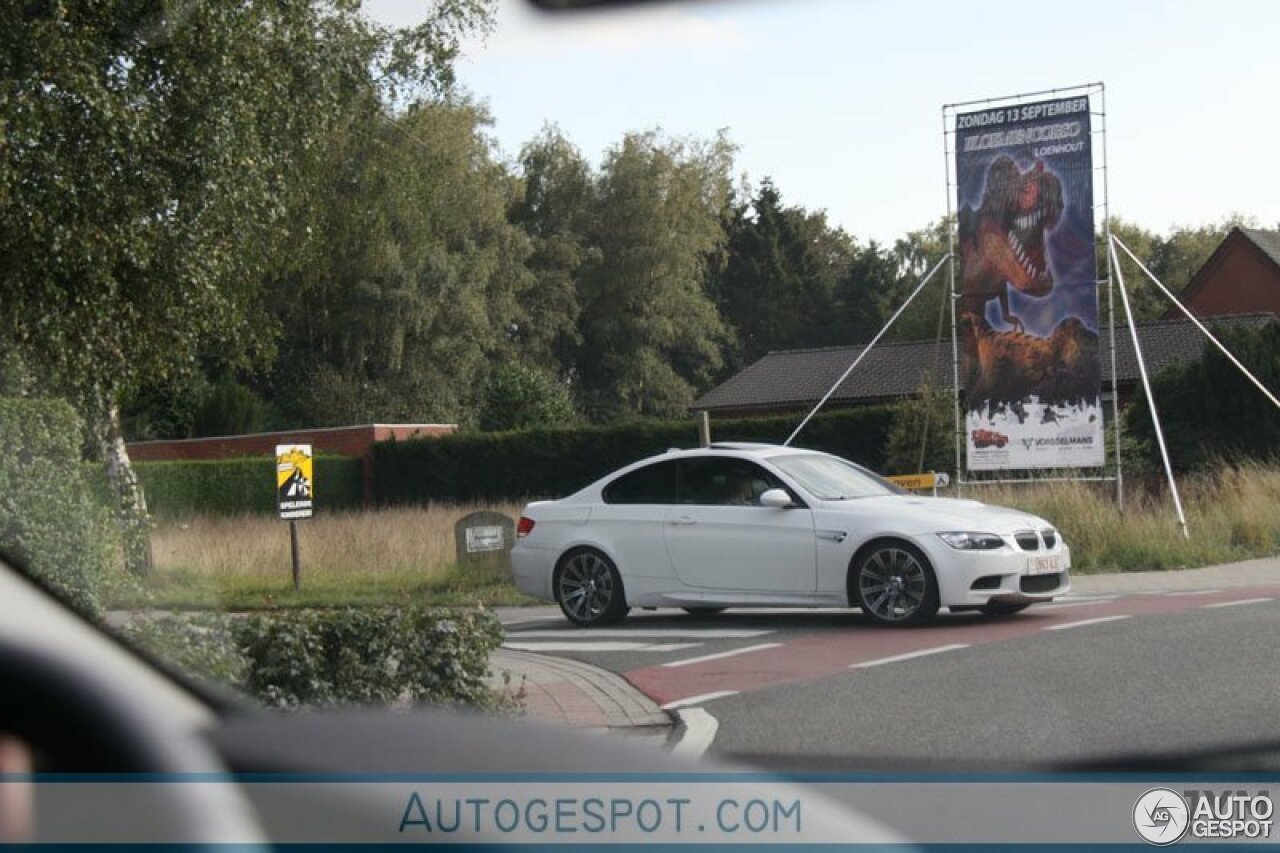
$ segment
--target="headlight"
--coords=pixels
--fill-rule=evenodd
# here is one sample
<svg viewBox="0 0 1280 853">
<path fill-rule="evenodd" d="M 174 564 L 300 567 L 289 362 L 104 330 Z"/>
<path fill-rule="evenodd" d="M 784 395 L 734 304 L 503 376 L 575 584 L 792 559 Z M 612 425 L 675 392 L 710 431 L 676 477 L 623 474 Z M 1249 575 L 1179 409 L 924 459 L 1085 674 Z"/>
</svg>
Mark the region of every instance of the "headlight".
<svg viewBox="0 0 1280 853">
<path fill-rule="evenodd" d="M 996 534 L 972 532 L 942 532 L 937 534 L 943 541 L 951 547 L 960 550 L 995 550 L 1005 546 L 1005 540 Z"/>
</svg>

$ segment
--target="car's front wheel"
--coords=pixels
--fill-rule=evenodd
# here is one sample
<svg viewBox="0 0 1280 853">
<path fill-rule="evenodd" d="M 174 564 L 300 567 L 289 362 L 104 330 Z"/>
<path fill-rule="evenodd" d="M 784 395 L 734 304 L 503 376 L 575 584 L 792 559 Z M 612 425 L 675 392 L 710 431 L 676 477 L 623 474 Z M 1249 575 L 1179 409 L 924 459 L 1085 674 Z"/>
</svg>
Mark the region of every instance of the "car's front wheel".
<svg viewBox="0 0 1280 853">
<path fill-rule="evenodd" d="M 888 540 L 875 543 L 859 555 L 854 564 L 850 580 L 850 597 L 875 624 L 889 626 L 916 625 L 927 621 L 935 615 L 939 607 L 939 596 L 936 579 L 927 559 L 919 550 L 905 542 Z"/>
<path fill-rule="evenodd" d="M 584 626 L 592 626 L 616 623 L 625 617 L 629 611 L 621 578 L 617 568 L 608 557 L 598 551 L 583 549 L 567 553 L 557 567 L 553 581 L 556 600 L 565 616 L 573 623 Z"/>
</svg>

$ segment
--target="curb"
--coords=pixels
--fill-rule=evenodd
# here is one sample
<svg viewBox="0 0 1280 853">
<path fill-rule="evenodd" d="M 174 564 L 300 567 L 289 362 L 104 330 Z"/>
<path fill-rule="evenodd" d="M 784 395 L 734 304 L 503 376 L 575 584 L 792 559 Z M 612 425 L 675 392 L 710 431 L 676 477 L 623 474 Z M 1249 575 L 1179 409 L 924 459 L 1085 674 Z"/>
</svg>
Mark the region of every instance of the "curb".
<svg viewBox="0 0 1280 853">
<path fill-rule="evenodd" d="M 501 648 L 490 655 L 491 686 L 509 692 L 524 693 L 529 717 L 579 728 L 616 730 L 631 729 L 638 733 L 667 736 L 674 723 L 672 715 L 658 707 L 655 702 L 619 675 L 581 661 Z M 502 680 L 505 672 L 510 677 L 510 682 Z"/>
</svg>

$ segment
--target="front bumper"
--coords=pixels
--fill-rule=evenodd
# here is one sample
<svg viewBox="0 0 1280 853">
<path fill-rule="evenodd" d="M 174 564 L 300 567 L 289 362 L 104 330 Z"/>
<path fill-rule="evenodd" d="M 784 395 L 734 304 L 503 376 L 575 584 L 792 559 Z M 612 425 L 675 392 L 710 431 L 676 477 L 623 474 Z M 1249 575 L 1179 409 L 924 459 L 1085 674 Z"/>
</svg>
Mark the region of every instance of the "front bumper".
<svg viewBox="0 0 1280 853">
<path fill-rule="evenodd" d="M 923 542 L 938 581 L 941 606 L 980 606 L 994 601 L 1014 603 L 1047 601 L 1070 590 L 1070 548 L 1060 543 L 1052 549 L 1025 551 L 1010 546 L 994 551 L 962 551 L 954 549 L 935 537 L 936 542 Z"/>
</svg>

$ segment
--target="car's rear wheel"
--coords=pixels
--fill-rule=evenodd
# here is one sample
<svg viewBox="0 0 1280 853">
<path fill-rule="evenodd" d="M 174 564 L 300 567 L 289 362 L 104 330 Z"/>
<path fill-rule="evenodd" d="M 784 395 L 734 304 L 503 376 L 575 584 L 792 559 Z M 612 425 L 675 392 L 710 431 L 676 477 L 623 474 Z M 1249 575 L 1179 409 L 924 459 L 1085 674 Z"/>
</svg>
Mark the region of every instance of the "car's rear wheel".
<svg viewBox="0 0 1280 853">
<path fill-rule="evenodd" d="M 583 549 L 567 553 L 557 568 L 553 582 L 556 600 L 565 616 L 573 623 L 584 626 L 592 626 L 616 623 L 625 617 L 629 611 L 621 578 L 616 567 L 608 557 L 598 551 Z"/>
<path fill-rule="evenodd" d="M 983 614 L 993 617 L 1000 617 L 1011 616 L 1024 610 L 1030 606 L 1030 602 L 1023 602 L 1019 603 L 1011 602 L 990 602 L 979 609 Z"/>
<path fill-rule="evenodd" d="M 694 616 L 704 616 L 713 615 L 721 613 L 727 608 L 724 607 L 701 606 L 697 607 L 688 607 L 680 608 L 687 613 Z"/>
<path fill-rule="evenodd" d="M 856 558 L 850 578 L 850 596 L 874 624 L 890 626 L 916 625 L 927 621 L 935 615 L 939 607 L 939 595 L 935 575 L 926 557 L 916 548 L 904 542 L 893 540 L 873 543 Z"/>
</svg>

